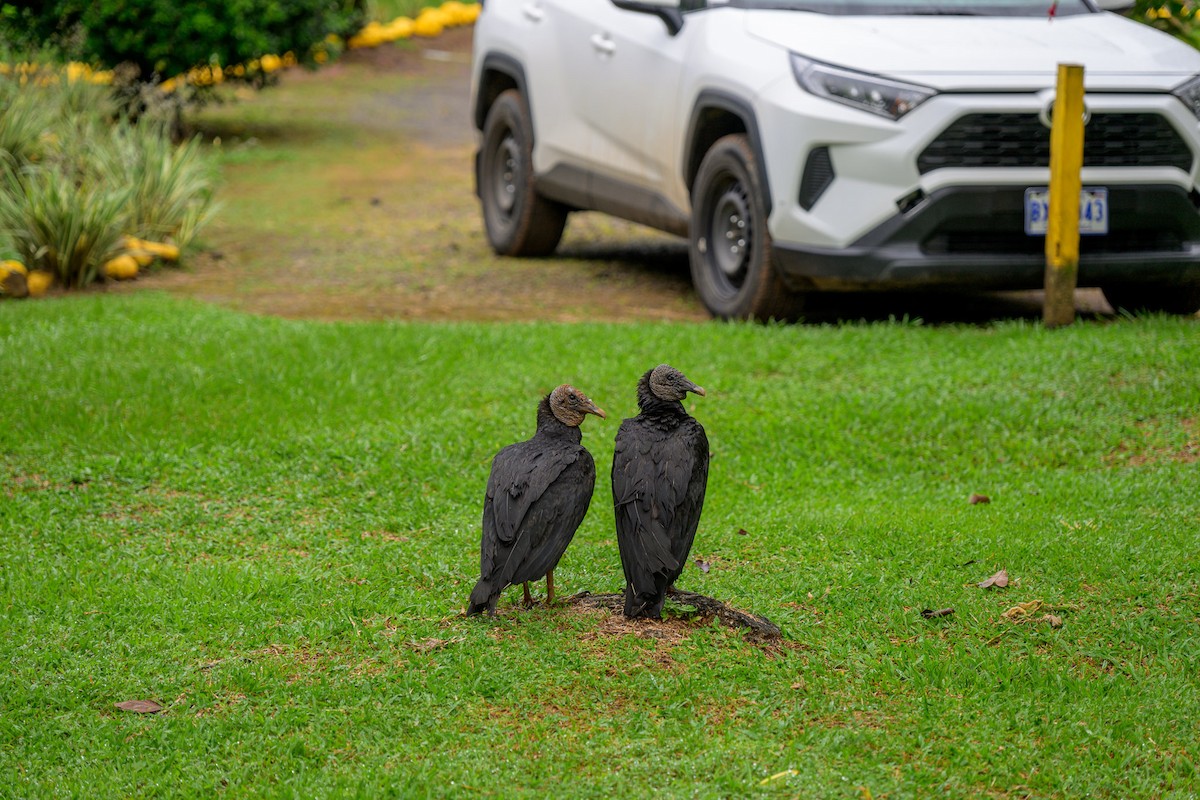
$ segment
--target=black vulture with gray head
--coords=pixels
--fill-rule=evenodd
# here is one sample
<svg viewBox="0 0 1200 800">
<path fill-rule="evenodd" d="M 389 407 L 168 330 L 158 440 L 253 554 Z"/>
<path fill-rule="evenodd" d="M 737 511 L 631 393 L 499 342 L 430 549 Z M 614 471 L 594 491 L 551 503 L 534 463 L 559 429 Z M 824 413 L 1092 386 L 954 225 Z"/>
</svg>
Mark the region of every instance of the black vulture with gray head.
<svg viewBox="0 0 1200 800">
<path fill-rule="evenodd" d="M 581 392 L 566 383 L 557 387 L 538 404 L 536 433 L 530 439 L 504 447 L 494 457 L 487 486 L 482 519 L 481 576 L 471 594 L 467 614 L 494 613 L 501 592 L 510 585 L 523 583 L 525 604 L 532 604 L 528 582 L 546 577 L 548 602 L 553 600 L 553 572 L 584 517 L 592 497 L 596 472 L 593 458 L 581 444 L 580 425 L 589 413 L 603 418 L 606 414 Z"/>
<path fill-rule="evenodd" d="M 681 402 L 689 391 L 702 396 L 706 393 L 676 369 L 664 364 L 644 373 L 637 386 L 639 416 L 623 420 L 616 437 L 612 476 L 617 539 L 626 582 L 624 614 L 630 618 L 659 618 L 666 592 L 683 571 L 694 539 L 703 506 L 709 466 L 709 446 L 703 426 L 686 412 Z"/>
</svg>

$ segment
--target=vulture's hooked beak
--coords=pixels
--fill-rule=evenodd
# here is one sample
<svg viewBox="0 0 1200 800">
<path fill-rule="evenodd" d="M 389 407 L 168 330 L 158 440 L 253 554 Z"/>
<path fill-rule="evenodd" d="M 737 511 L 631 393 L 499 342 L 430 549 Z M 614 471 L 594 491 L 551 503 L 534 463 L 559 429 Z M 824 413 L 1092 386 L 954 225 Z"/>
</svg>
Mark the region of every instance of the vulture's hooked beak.
<svg viewBox="0 0 1200 800">
<path fill-rule="evenodd" d="M 706 396 L 706 393 L 703 387 L 701 387 L 689 381 L 685 391 L 688 391 L 694 393 L 700 396 Z"/>
<path fill-rule="evenodd" d="M 588 405 L 584 412 L 593 414 L 603 419 L 606 418 L 606 413 L 593 402 L 589 401 Z"/>
</svg>

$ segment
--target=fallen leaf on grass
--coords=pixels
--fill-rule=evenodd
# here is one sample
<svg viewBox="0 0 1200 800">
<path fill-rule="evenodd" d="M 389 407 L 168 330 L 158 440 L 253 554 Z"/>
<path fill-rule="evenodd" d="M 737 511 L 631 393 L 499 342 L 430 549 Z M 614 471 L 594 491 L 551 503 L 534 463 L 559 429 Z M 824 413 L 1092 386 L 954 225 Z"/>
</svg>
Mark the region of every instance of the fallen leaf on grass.
<svg viewBox="0 0 1200 800">
<path fill-rule="evenodd" d="M 1040 619 L 1049 623 L 1052 628 L 1057 628 L 1062 627 L 1063 621 L 1061 617 L 1053 614 L 1046 614 Z"/>
<path fill-rule="evenodd" d="M 937 610 L 923 609 L 920 613 L 923 618 L 929 619 L 953 615 L 954 611 L 954 608 L 945 608 Z"/>
<path fill-rule="evenodd" d="M 759 785 L 765 785 L 781 778 L 795 776 L 799 774 L 797 770 L 793 769 L 789 769 L 775 774 L 764 779 L 759 782 Z"/>
<path fill-rule="evenodd" d="M 708 573 L 710 570 L 710 564 L 698 558 L 694 560 L 696 565 L 703 573 Z"/>
<path fill-rule="evenodd" d="M 976 493 L 972 493 L 969 498 L 969 503 L 973 505 L 978 504 L 987 504 L 991 502 L 989 496 Z"/>
<path fill-rule="evenodd" d="M 985 580 L 977 584 L 978 588 L 986 589 L 992 587 L 1004 588 L 1008 585 L 1009 579 L 1007 571 L 1002 569 L 993 575 Z"/>
<path fill-rule="evenodd" d="M 739 528 L 737 532 L 737 536 L 738 535 L 744 536 L 749 534 L 747 530 L 743 528 Z"/>
<path fill-rule="evenodd" d="M 115 706 L 120 710 L 138 713 L 157 713 L 162 711 L 163 707 L 155 701 L 149 700 L 132 700 L 115 703 Z"/>
<path fill-rule="evenodd" d="M 1038 599 L 1019 604 L 1002 613 L 1002 617 L 1009 619 L 1015 619 L 1027 617 L 1041 609 L 1044 604 L 1042 600 Z"/>
</svg>

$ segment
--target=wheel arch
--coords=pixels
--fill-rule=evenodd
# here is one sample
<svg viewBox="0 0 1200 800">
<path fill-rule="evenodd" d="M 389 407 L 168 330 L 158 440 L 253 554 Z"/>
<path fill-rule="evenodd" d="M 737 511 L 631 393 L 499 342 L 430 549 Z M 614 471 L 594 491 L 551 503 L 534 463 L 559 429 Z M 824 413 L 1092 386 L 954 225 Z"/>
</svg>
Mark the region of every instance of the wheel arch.
<svg viewBox="0 0 1200 800">
<path fill-rule="evenodd" d="M 512 88 L 519 91 L 529 111 L 529 98 L 524 68 L 518 60 L 508 54 L 492 52 L 486 55 L 483 60 L 480 73 L 478 90 L 476 94 L 472 116 L 476 130 L 482 131 L 489 110 L 499 95 Z"/>
<path fill-rule="evenodd" d="M 761 199 L 767 216 L 771 214 L 772 204 L 769 175 L 766 165 L 756 116 L 752 107 L 745 99 L 724 91 L 711 89 L 700 92 L 693 107 L 689 122 L 683 161 L 683 178 L 690 193 L 704 156 L 715 142 L 726 135 L 741 133 L 746 135 L 751 149 L 759 163 L 760 178 L 764 195 Z"/>
</svg>

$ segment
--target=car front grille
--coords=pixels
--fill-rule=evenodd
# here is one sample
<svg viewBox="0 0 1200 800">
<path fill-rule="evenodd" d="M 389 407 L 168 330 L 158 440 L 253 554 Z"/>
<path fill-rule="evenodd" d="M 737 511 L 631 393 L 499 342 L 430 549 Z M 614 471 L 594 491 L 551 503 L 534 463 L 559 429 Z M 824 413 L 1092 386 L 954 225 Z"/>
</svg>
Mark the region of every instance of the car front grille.
<svg viewBox="0 0 1200 800">
<path fill-rule="evenodd" d="M 921 242 L 922 252 L 933 255 L 1040 255 L 1044 253 L 1045 243 L 1044 237 L 1034 237 L 988 230 L 961 230 L 941 232 Z M 1084 256 L 1093 254 L 1144 253 L 1170 253 L 1183 251 L 1184 243 L 1174 231 L 1139 231 L 1125 230 L 1114 232 L 1106 236 L 1084 236 L 1080 238 L 1080 254 Z"/>
<path fill-rule="evenodd" d="M 942 168 L 1018 167 L 1047 167 L 1050 159 L 1050 131 L 1042 125 L 1037 115 L 1029 113 L 977 113 L 961 117 L 940 134 L 918 157 L 918 170 L 923 174 Z M 1193 154 L 1184 140 L 1165 118 L 1155 113 L 1099 113 L 1091 117 L 1084 134 L 1084 167 L 1173 167 L 1186 171 L 1191 170 Z"/>
</svg>

